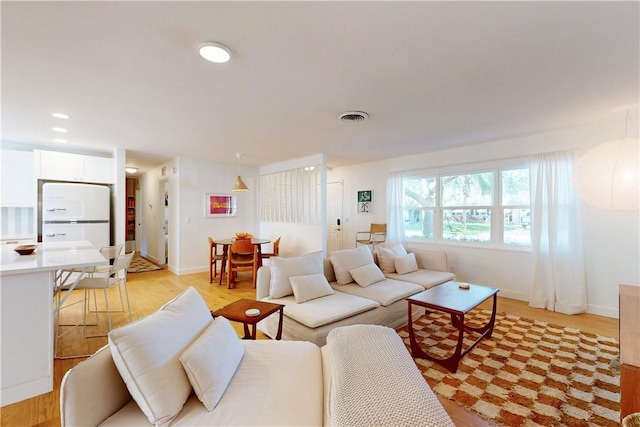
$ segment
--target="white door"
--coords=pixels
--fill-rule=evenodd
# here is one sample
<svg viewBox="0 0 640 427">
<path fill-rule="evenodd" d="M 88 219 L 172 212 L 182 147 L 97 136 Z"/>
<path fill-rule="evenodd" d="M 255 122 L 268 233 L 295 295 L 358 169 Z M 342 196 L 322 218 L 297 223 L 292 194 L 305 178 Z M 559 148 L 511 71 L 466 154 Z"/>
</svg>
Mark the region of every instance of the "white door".
<svg viewBox="0 0 640 427">
<path fill-rule="evenodd" d="M 343 193 L 343 186 L 342 182 L 335 182 L 327 184 L 327 253 L 343 249 Z"/>
</svg>

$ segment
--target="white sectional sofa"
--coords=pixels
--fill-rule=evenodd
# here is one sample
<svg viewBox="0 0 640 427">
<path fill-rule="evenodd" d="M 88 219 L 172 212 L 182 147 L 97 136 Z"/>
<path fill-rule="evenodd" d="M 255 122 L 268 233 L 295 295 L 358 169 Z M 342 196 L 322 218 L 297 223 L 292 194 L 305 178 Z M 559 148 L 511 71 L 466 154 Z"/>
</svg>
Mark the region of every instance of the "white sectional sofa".
<svg viewBox="0 0 640 427">
<path fill-rule="evenodd" d="M 111 332 L 108 345 L 67 372 L 61 384 L 61 426 L 228 426 L 295 426 L 388 425 L 453 426 L 452 421 L 422 376 L 397 333 L 388 327 L 361 325 L 335 329 L 329 336 L 324 347 L 301 341 L 241 341 L 226 319 L 219 317 L 213 320 L 204 301 L 195 289 L 189 288 L 155 313 Z"/>
<path fill-rule="evenodd" d="M 405 298 L 445 282 L 455 279 L 455 275 L 449 271 L 446 252 L 422 250 L 405 251 L 401 245 L 391 248 L 379 248 L 374 256 L 366 245 L 357 248 L 334 252 L 325 260 L 319 252 L 291 258 L 270 258 L 271 265 L 262 267 L 258 270 L 256 299 L 285 305 L 282 338 L 286 340 L 304 340 L 323 346 L 331 329 L 341 326 L 363 324 L 381 325 L 396 329 L 408 323 L 407 305 Z M 270 337 L 275 337 L 278 327 L 278 316 L 271 316 L 258 323 L 258 328 Z M 294 290 L 304 289 L 308 284 L 285 287 L 288 282 L 302 278 L 312 281 L 311 286 L 318 289 L 311 299 Z M 412 315 L 415 320 L 424 314 L 424 309 L 414 306 Z M 322 274 L 327 284 L 322 284 Z"/>
</svg>

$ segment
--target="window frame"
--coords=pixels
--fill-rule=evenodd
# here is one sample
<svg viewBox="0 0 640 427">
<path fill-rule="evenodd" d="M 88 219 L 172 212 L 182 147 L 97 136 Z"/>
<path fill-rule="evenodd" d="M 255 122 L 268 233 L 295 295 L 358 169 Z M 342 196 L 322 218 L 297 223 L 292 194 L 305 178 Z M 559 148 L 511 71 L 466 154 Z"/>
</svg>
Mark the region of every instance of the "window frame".
<svg viewBox="0 0 640 427">
<path fill-rule="evenodd" d="M 477 248 L 488 248 L 512 251 L 531 252 L 531 244 L 526 245 L 510 244 L 504 242 L 505 231 L 504 216 L 506 210 L 518 208 L 532 210 L 531 205 L 503 205 L 502 180 L 503 171 L 522 169 L 529 170 L 528 161 L 525 157 L 507 160 L 459 165 L 454 165 L 436 169 L 427 169 L 408 171 L 403 175 L 403 195 L 405 181 L 416 179 L 424 179 L 435 178 L 436 193 L 435 198 L 435 206 L 419 207 L 421 211 L 431 210 L 434 212 L 433 219 L 433 237 L 413 236 L 407 236 L 405 231 L 404 237 L 407 242 L 424 243 L 439 245 L 465 246 Z M 442 187 L 441 180 L 442 176 L 479 174 L 486 172 L 493 172 L 493 187 L 491 197 L 492 202 L 490 206 L 484 205 L 462 207 L 458 206 L 442 206 Z M 443 239 L 444 211 L 452 209 L 488 209 L 491 215 L 490 226 L 490 240 L 485 242 L 449 240 Z M 407 211 L 403 204 L 403 214 Z"/>
</svg>

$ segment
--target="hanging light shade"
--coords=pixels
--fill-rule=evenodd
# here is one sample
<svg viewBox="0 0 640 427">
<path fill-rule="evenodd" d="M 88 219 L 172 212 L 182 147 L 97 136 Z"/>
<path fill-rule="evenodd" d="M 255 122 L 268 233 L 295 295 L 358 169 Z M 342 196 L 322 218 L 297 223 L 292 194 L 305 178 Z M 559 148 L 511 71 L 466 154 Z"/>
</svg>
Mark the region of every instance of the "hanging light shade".
<svg viewBox="0 0 640 427">
<path fill-rule="evenodd" d="M 244 192 L 249 191 L 249 189 L 243 181 L 240 175 L 238 175 L 235 181 L 234 185 L 232 189 L 233 192 Z"/>
<path fill-rule="evenodd" d="M 640 177 L 639 173 L 640 155 L 640 139 L 626 137 L 621 139 L 610 141 L 597 146 L 584 154 L 578 161 L 574 176 L 575 185 L 579 194 L 586 202 L 603 209 L 622 211 L 637 210 L 640 205 Z"/>
</svg>

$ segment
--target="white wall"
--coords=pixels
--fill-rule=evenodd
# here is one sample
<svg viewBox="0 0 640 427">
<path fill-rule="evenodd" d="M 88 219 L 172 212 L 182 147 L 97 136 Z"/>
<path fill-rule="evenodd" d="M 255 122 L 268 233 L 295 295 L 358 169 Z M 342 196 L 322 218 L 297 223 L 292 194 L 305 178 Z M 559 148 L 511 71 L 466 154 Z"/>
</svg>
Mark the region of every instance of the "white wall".
<svg viewBox="0 0 640 427">
<path fill-rule="evenodd" d="M 113 244 L 118 245 L 125 245 L 126 221 L 126 175 L 125 171 L 126 161 L 126 151 L 121 149 L 114 149 L 113 155 L 114 159 L 113 165 L 115 178 L 111 196 L 112 198 L 111 205 L 114 212 L 114 224 L 112 228 L 114 234 L 113 239 Z"/>
<path fill-rule="evenodd" d="M 606 141 L 624 136 L 625 112 L 609 115 L 596 122 L 572 129 L 568 129 L 428 153 L 333 169 L 328 175 L 328 181 L 344 181 L 345 206 L 344 237 L 345 247 L 354 247 L 356 231 L 368 230 L 370 222 L 386 222 L 386 182 L 388 174 L 393 171 L 440 168 L 444 166 L 466 164 L 472 167 L 473 163 L 522 157 L 537 153 L 574 149 L 583 151 Z M 613 317 L 618 317 L 618 298 L 617 287 L 619 283 L 640 283 L 638 264 L 640 257 L 639 211 L 625 213 L 605 211 L 583 205 L 583 218 L 588 296 L 588 312 Z M 457 277 L 461 280 L 500 288 L 500 295 L 528 301 L 532 280 L 531 252 L 485 249 L 450 243 L 423 242 L 409 242 L 409 246 L 446 250 Z M 373 189 L 374 207 L 373 215 L 358 214 L 356 208 L 356 191 Z"/>
<path fill-rule="evenodd" d="M 142 254 L 157 262 L 163 262 L 164 252 L 164 237 L 162 229 L 164 218 L 164 183 L 168 181 L 169 187 L 169 270 L 177 275 L 208 271 L 208 237 L 218 240 L 233 237 L 235 233 L 243 231 L 258 235 L 256 183 L 257 168 L 243 166 L 240 171 L 243 179 L 251 191 L 244 193 L 233 193 L 237 199 L 237 215 L 233 217 L 205 217 L 205 193 L 230 194 L 238 169 L 237 164 L 226 164 L 179 157 L 174 161 L 154 169 L 140 177 L 140 186 L 142 223 L 141 250 Z M 164 167 L 167 175 L 162 176 L 162 167 Z"/>
</svg>

